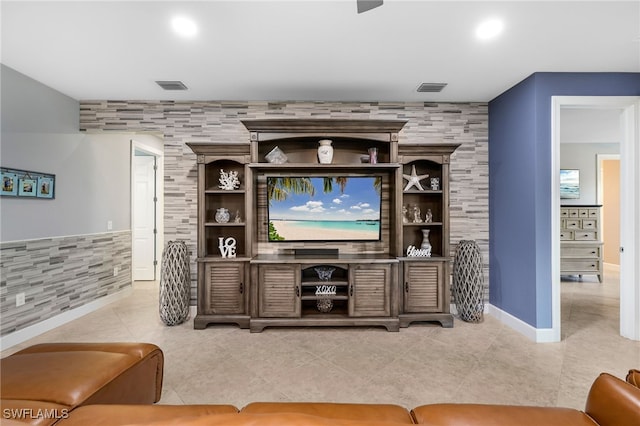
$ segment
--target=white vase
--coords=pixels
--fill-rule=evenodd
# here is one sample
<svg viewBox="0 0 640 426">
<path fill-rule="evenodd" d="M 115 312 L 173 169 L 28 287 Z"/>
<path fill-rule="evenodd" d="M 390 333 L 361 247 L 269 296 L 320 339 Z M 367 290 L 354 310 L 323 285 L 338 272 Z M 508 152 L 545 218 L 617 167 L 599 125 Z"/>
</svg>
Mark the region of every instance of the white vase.
<svg viewBox="0 0 640 426">
<path fill-rule="evenodd" d="M 318 155 L 318 160 L 320 164 L 331 164 L 333 157 L 333 152 L 332 141 L 327 139 L 319 140 Z"/>
<path fill-rule="evenodd" d="M 423 238 L 422 243 L 420 249 L 423 250 L 428 250 L 430 254 L 430 252 L 432 247 L 429 240 L 429 234 L 430 230 L 428 229 L 422 229 Z"/>
</svg>

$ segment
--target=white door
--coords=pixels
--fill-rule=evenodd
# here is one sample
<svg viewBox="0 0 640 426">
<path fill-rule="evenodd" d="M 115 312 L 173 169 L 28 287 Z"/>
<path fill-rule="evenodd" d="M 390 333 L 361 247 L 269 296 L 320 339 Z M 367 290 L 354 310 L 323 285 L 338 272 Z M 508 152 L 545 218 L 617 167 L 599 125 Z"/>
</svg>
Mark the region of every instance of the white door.
<svg viewBox="0 0 640 426">
<path fill-rule="evenodd" d="M 155 247 L 155 166 L 156 160 L 154 156 L 148 155 L 134 155 L 134 187 L 133 238 L 133 280 L 155 280 L 155 262 L 156 258 Z"/>
</svg>

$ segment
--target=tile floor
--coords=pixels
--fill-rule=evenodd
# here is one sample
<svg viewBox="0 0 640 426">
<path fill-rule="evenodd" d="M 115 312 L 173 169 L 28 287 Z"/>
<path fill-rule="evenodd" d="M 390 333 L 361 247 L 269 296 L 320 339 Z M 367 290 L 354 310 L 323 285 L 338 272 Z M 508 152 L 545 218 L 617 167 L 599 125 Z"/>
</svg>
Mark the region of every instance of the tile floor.
<svg viewBox="0 0 640 426">
<path fill-rule="evenodd" d="M 213 326 L 203 330 L 194 330 L 192 320 L 175 327 L 164 326 L 158 316 L 157 283 L 136 283 L 131 296 L 2 352 L 3 357 L 33 343 L 61 341 L 145 341 L 159 344 L 166 356 L 164 385 L 161 404 L 228 403 L 241 407 L 252 401 L 323 401 L 396 403 L 409 409 L 422 404 L 440 402 L 469 402 L 563 406 L 583 409 L 589 386 L 600 372 L 605 371 L 623 378 L 629 368 L 640 368 L 640 343 L 621 338 L 618 334 L 618 277 L 616 272 L 608 270 L 602 285 L 593 277 L 562 281 L 562 343 L 536 344 L 486 314 L 483 324 L 469 324 L 456 319 L 453 330 L 429 324 L 415 324 L 396 333 L 376 328 L 299 328 L 267 329 L 262 333 L 250 333 L 235 326 Z"/>
</svg>

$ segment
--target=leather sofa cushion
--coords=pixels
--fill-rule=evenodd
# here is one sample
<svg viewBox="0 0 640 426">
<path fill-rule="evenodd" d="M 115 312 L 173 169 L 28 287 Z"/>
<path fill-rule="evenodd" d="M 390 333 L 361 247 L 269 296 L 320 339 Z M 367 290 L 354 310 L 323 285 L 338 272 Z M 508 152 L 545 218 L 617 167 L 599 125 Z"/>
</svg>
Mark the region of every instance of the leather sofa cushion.
<svg viewBox="0 0 640 426">
<path fill-rule="evenodd" d="M 99 404 L 95 405 L 89 405 L 77 408 L 70 413 L 69 417 L 55 426 L 114 426 L 127 425 L 133 423 L 149 423 L 166 421 L 178 418 L 188 419 L 215 414 L 237 414 L 238 409 L 231 405 L 126 405 Z"/>
<path fill-rule="evenodd" d="M 400 426 L 407 423 L 403 422 L 399 423 L 371 420 L 356 420 L 329 418 L 309 415 L 300 413 L 253 414 L 242 413 L 236 414 L 224 414 L 191 418 L 177 418 L 170 420 L 148 423 L 135 423 L 128 426 Z"/>
<path fill-rule="evenodd" d="M 84 351 L 91 351 L 117 353 L 129 355 L 138 359 L 142 359 L 147 356 L 159 350 L 157 346 L 149 343 L 127 342 L 84 343 L 75 342 L 71 343 L 48 343 L 32 345 L 13 354 L 42 353 Z"/>
<path fill-rule="evenodd" d="M 258 402 L 251 403 L 242 409 L 240 413 L 251 414 L 292 413 L 304 414 L 332 419 L 387 422 L 391 422 L 403 424 L 413 424 L 411 416 L 408 410 L 398 405 L 386 404 L 366 404 L 344 403 L 315 403 L 293 402 Z"/>
<path fill-rule="evenodd" d="M 631 384 L 639 388 L 640 388 L 640 370 L 634 369 L 631 370 L 630 369 L 626 377 L 626 381 Z"/>
<path fill-rule="evenodd" d="M 74 407 L 86 400 L 94 393 L 139 361 L 139 357 L 120 353 L 89 351 L 55 352 L 20 352 L 3 359 L 0 365 L 0 372 L 2 379 L 0 390 L 3 399 L 39 400 Z"/>
<path fill-rule="evenodd" d="M 578 410 L 563 408 L 496 405 L 472 404 L 434 404 L 416 407 L 412 410 L 412 414 L 417 424 L 433 426 L 512 426 L 516 425 L 521 426 L 564 426 L 568 425 L 583 426 L 598 426 L 590 417 Z"/>
<path fill-rule="evenodd" d="M 640 425 L 640 389 L 632 385 L 609 374 L 602 373 L 596 379 L 591 387 L 587 399 L 585 411 L 591 417 L 601 426 L 636 426 Z"/>
</svg>

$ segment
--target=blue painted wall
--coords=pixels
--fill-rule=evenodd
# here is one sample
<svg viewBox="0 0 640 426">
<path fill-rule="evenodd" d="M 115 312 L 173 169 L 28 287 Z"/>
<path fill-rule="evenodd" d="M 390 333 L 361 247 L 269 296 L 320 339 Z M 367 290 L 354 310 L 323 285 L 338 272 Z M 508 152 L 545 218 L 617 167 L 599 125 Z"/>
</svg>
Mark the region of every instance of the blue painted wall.
<svg viewBox="0 0 640 426">
<path fill-rule="evenodd" d="M 490 303 L 536 328 L 552 328 L 551 228 L 551 96 L 640 96 L 640 73 L 536 73 L 489 102 L 490 262 L 491 266 Z"/>
</svg>

